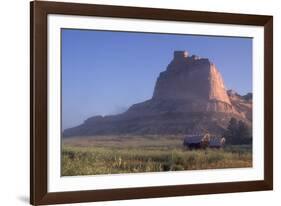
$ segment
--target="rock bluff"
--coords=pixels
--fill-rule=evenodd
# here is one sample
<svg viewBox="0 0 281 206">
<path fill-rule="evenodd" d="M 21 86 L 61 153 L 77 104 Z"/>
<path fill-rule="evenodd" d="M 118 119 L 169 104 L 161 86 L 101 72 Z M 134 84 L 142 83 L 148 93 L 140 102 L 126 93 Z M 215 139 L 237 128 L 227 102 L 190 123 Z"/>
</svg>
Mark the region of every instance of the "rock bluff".
<svg viewBox="0 0 281 206">
<path fill-rule="evenodd" d="M 101 116 L 92 117 L 88 119 L 81 125 L 68 129 L 63 132 L 63 137 L 72 136 L 85 136 L 109 134 L 174 134 L 199 133 L 204 131 L 208 131 L 212 133 L 221 133 L 227 126 L 230 118 L 234 117 L 243 121 L 250 125 L 251 123 L 251 113 L 252 103 L 245 97 L 234 95 L 226 90 L 221 74 L 214 64 L 208 58 L 201 58 L 195 55 L 190 56 L 187 51 L 175 51 L 172 59 L 165 71 L 161 72 L 157 78 L 152 98 L 146 101 L 132 105 L 127 111 L 119 115 Z"/>
</svg>

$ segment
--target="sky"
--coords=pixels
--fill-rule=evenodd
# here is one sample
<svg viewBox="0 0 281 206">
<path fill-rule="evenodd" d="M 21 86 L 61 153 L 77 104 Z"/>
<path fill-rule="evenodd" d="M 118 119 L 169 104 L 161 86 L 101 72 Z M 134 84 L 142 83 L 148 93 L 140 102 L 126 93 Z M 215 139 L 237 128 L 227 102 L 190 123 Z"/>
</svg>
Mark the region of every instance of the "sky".
<svg viewBox="0 0 281 206">
<path fill-rule="evenodd" d="M 227 89 L 232 89 L 243 95 L 252 91 L 252 38 L 189 35 L 161 34 L 126 32 L 119 32 L 87 30 L 62 29 L 61 57 L 62 59 L 62 129 L 64 129 L 78 125 L 88 118 L 95 115 L 105 115 L 122 113 L 131 105 L 151 98 L 156 80 L 160 72 L 164 71 L 173 57 L 174 50 L 184 50 L 188 51 L 190 55 L 194 54 L 202 57 L 208 58 L 216 65 L 222 76 Z"/>
</svg>

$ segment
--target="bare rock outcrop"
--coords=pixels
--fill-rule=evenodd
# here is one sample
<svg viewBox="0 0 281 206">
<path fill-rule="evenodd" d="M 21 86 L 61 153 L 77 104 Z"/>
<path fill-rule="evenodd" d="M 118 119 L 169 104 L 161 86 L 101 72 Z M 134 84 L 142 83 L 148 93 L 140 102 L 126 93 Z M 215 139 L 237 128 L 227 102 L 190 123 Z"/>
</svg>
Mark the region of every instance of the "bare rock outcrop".
<svg viewBox="0 0 281 206">
<path fill-rule="evenodd" d="M 252 93 L 249 93 L 243 96 L 238 94 L 238 93 L 232 90 L 228 90 L 227 92 L 230 99 L 231 103 L 237 111 L 241 114 L 251 122 L 252 120 Z"/>
<path fill-rule="evenodd" d="M 190 112 L 195 112 L 214 111 L 219 112 L 238 113 L 232 106 L 226 91 L 221 75 L 214 64 L 205 58 L 200 58 L 194 55 L 189 57 L 187 52 L 183 51 L 175 51 L 173 60 L 171 62 L 168 66 L 166 71 L 161 72 L 157 80 L 153 95 L 152 100 L 166 100 L 170 99 L 175 100 L 184 100 L 192 103 L 189 109 Z"/>
</svg>

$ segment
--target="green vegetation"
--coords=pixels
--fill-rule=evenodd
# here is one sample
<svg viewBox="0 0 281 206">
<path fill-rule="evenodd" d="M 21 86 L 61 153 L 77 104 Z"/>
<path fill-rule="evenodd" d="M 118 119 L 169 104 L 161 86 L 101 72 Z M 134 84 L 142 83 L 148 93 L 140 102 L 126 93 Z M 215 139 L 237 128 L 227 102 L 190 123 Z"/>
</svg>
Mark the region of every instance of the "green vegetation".
<svg viewBox="0 0 281 206">
<path fill-rule="evenodd" d="M 202 169 L 252 167 L 252 155 L 251 146 L 247 145 L 242 145 L 228 146 L 223 149 L 189 150 L 182 146 L 183 136 L 153 136 L 106 136 L 83 138 L 74 138 L 64 139 L 62 151 L 62 176 L 106 174 L 126 173 L 145 172 L 172 171 Z"/>
<path fill-rule="evenodd" d="M 248 144 L 252 144 L 252 139 L 251 128 L 242 121 L 241 120 L 237 121 L 237 119 L 233 118 L 230 119 L 228 127 L 224 135 L 227 139 L 229 141 L 225 142 L 228 144 L 235 145 Z"/>
</svg>

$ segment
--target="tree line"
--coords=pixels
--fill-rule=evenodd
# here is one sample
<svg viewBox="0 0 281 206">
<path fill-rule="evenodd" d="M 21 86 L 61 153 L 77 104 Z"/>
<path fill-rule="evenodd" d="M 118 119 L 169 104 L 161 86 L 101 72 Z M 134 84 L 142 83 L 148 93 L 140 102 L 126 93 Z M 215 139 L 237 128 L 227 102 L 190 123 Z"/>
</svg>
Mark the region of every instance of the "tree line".
<svg viewBox="0 0 281 206">
<path fill-rule="evenodd" d="M 226 131 L 224 135 L 226 139 L 226 143 L 229 144 L 237 145 L 240 144 L 252 144 L 252 132 L 250 127 L 244 122 L 240 120 L 239 121 L 235 118 L 231 118 L 229 122 L 229 124 Z"/>
</svg>

